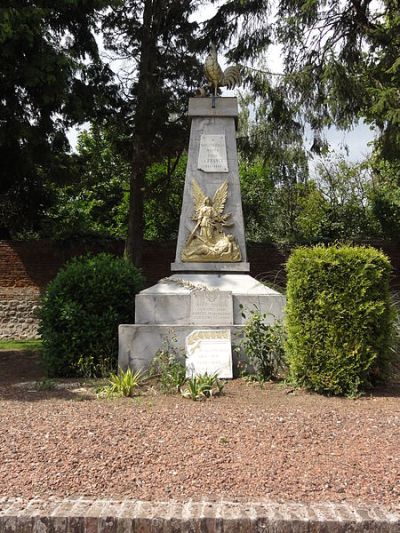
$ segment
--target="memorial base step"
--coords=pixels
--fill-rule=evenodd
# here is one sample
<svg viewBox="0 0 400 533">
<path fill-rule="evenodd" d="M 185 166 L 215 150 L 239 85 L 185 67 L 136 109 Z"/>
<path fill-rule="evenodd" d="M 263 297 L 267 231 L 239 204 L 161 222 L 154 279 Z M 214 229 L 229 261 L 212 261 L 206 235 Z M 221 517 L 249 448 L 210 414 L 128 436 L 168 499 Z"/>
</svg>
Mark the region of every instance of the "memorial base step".
<svg viewBox="0 0 400 533">
<path fill-rule="evenodd" d="M 129 366 L 133 371 L 140 370 L 147 370 L 150 366 L 154 357 L 160 349 L 167 349 L 183 361 L 185 357 L 185 338 L 196 329 L 203 330 L 211 330 L 230 329 L 232 342 L 232 347 L 239 346 L 243 333 L 244 325 L 234 325 L 230 326 L 222 325 L 178 325 L 174 324 L 154 325 L 142 325 L 123 324 L 119 326 L 119 353 L 118 366 L 125 371 Z M 233 366 L 235 367 L 241 355 L 233 349 Z"/>
<path fill-rule="evenodd" d="M 244 324 L 251 311 L 257 310 L 266 315 L 266 323 L 271 323 L 283 317 L 285 302 L 285 296 L 263 284 L 247 274 L 219 273 L 182 273 L 173 275 L 160 281 L 155 285 L 140 292 L 136 297 L 135 324 L 173 324 L 177 325 L 194 324 L 190 318 L 191 312 L 191 296 L 196 289 L 226 292 L 231 294 L 233 310 L 233 319 L 231 323 L 239 325 Z M 221 322 L 216 311 L 215 316 L 215 323 Z M 210 324 L 210 317 L 207 317 L 207 323 Z M 246 318 L 242 317 L 244 312 Z"/>
<path fill-rule="evenodd" d="M 231 329 L 233 363 L 238 356 L 234 348 L 239 345 L 245 323 L 252 311 L 258 311 L 266 315 L 265 323 L 272 323 L 283 318 L 285 302 L 285 296 L 266 286 L 245 273 L 204 273 L 175 274 L 140 292 L 135 298 L 135 324 L 119 325 L 119 366 L 124 369 L 129 367 L 133 370 L 147 369 L 158 351 L 162 349 L 167 349 L 184 359 L 186 337 L 195 330 L 218 329 Z"/>
</svg>

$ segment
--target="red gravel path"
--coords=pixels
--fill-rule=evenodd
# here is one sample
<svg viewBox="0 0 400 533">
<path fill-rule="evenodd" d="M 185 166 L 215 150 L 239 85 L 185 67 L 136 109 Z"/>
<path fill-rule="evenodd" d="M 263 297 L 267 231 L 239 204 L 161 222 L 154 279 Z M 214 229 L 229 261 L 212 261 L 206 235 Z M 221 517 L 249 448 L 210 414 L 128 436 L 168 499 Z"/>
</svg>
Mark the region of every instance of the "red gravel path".
<svg viewBox="0 0 400 533">
<path fill-rule="evenodd" d="M 291 393 L 276 385 L 267 385 L 264 389 L 238 381 L 228 383 L 224 397 L 201 403 L 151 392 L 138 399 L 99 400 L 84 391 L 62 390 L 39 392 L 21 387 L 16 377 L 13 384 L 6 377 L 0 356 L 0 496 L 60 496 L 83 495 L 97 497 L 123 497 L 158 500 L 166 499 L 211 498 L 247 499 L 265 497 L 278 501 L 328 501 L 373 502 L 400 509 L 400 385 L 394 385 L 372 396 L 354 400 L 321 397 L 300 392 Z"/>
</svg>

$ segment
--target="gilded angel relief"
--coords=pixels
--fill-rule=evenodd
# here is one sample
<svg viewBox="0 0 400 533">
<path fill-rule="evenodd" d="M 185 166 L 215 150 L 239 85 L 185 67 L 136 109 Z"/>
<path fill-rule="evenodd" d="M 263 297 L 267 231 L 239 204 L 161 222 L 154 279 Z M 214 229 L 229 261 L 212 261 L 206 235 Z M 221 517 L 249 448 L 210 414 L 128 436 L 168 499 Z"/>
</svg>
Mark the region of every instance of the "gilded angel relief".
<svg viewBox="0 0 400 533">
<path fill-rule="evenodd" d="M 214 195 L 213 199 L 205 195 L 196 180 L 192 180 L 192 192 L 194 204 L 194 211 L 192 220 L 196 223 L 188 238 L 182 253 L 182 262 L 239 262 L 241 259 L 241 253 L 233 235 L 224 232 L 224 227 L 232 226 L 234 222 L 229 222 L 232 213 L 223 214 L 228 194 L 228 183 L 225 181 L 217 190 Z"/>
</svg>

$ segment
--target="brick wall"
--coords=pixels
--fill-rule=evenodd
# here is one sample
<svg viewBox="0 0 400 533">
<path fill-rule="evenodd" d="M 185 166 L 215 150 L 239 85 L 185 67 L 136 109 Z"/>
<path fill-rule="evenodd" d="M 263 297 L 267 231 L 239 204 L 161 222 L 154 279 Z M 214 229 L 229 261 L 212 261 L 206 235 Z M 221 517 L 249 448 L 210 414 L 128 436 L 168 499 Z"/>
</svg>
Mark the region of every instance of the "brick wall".
<svg viewBox="0 0 400 533">
<path fill-rule="evenodd" d="M 56 276 L 57 272 L 70 258 L 90 252 L 97 253 L 104 251 L 122 256 L 124 245 L 123 241 L 117 241 L 64 243 L 41 240 L 28 242 L 12 241 L 0 241 L 0 339 L 25 339 L 37 337 L 38 320 L 36 314 L 40 295 L 50 281 Z M 144 271 L 148 285 L 155 284 L 159 278 L 169 275 L 169 264 L 174 260 L 175 248 L 175 243 L 146 243 L 144 254 Z"/>
<path fill-rule="evenodd" d="M 36 498 L 26 501 L 21 498 L 0 498 L 0 531 L 9 533 L 58 532 L 72 531 L 106 533 L 122 533 L 160 531 L 167 533 L 201 531 L 205 533 L 220 531 L 264 532 L 287 533 L 321 532 L 328 533 L 374 533 L 395 533 L 399 531 L 400 523 L 400 514 L 396 509 L 390 510 L 384 507 L 376 505 L 323 502 L 311 503 L 287 502 L 277 503 L 268 499 L 252 501 L 233 502 L 225 500 L 176 501 L 172 500 L 162 502 L 122 499 L 118 500 L 79 497 L 61 500 L 56 498 L 47 500 Z"/>
<path fill-rule="evenodd" d="M 26 242 L 14 241 L 0 241 L 0 339 L 13 338 L 33 338 L 37 331 L 37 318 L 35 313 L 40 295 L 46 286 L 55 276 L 60 267 L 71 258 L 89 252 L 97 253 L 105 251 L 119 255 L 123 254 L 123 241 L 118 241 L 62 243 L 42 240 Z M 285 249 L 274 245 L 256 244 L 247 246 L 252 275 L 271 284 L 285 284 L 284 264 L 290 253 L 289 247 Z M 170 274 L 170 263 L 174 261 L 176 242 L 155 243 L 147 242 L 144 251 L 143 270 L 149 287 L 162 278 Z M 373 243 L 377 247 L 383 249 L 391 259 L 394 268 L 393 287 L 400 291 L 400 243 L 390 242 L 388 243 Z"/>
</svg>

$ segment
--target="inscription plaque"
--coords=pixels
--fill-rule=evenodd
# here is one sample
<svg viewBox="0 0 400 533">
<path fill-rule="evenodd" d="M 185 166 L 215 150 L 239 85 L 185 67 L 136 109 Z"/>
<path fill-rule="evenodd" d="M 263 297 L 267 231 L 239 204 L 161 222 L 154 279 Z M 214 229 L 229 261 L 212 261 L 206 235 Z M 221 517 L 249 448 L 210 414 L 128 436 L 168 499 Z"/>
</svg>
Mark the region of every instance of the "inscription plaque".
<svg viewBox="0 0 400 533">
<path fill-rule="evenodd" d="M 218 291 L 196 290 L 191 292 L 190 301 L 190 324 L 209 325 L 233 325 L 233 307 L 232 292 L 228 291 Z"/>
<path fill-rule="evenodd" d="M 198 169 L 208 172 L 228 172 L 228 166 L 225 136 L 224 134 L 216 134 L 214 135 L 202 134 L 200 138 L 200 144 L 198 162 Z"/>
<path fill-rule="evenodd" d="M 227 379 L 233 379 L 232 360 L 231 333 L 229 329 L 225 330 L 195 330 L 186 337 L 186 377 L 192 377 L 198 375 L 203 375 L 207 373 L 208 375 L 215 374 L 220 378 Z"/>
</svg>

